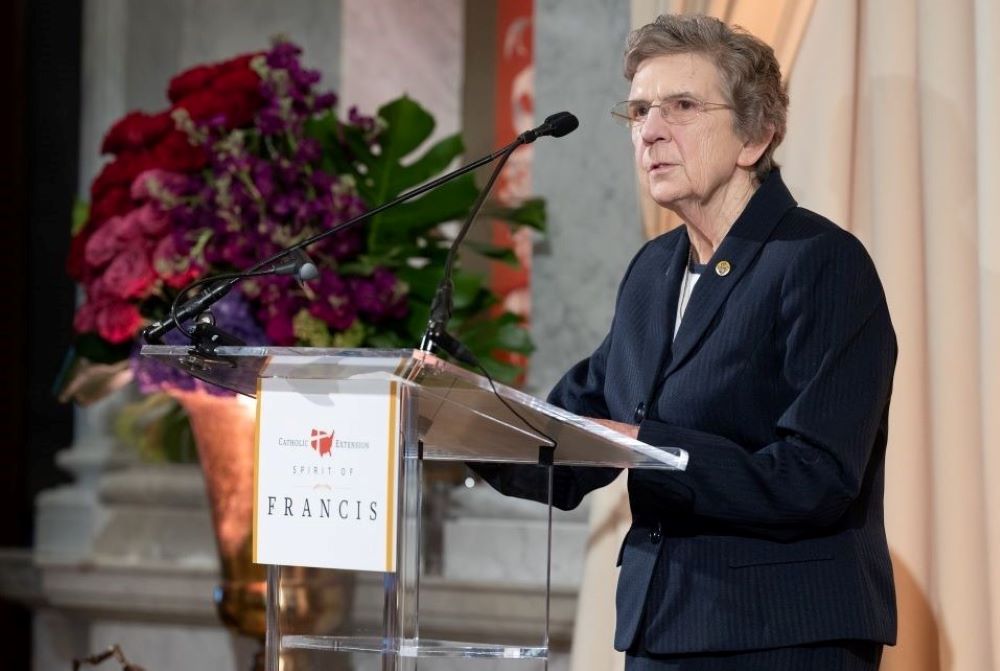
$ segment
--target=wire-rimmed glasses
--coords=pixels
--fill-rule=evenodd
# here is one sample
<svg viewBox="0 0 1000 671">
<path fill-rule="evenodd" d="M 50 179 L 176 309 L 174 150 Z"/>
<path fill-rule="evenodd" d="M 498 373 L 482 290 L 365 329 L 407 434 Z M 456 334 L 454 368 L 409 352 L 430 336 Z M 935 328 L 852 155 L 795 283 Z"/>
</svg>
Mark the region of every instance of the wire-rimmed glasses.
<svg viewBox="0 0 1000 671">
<path fill-rule="evenodd" d="M 664 99 L 658 103 L 642 100 L 628 100 L 620 102 L 614 105 L 611 110 L 612 117 L 618 122 L 628 127 L 634 127 L 645 122 L 651 109 L 658 108 L 663 121 L 674 124 L 684 124 L 692 122 L 701 112 L 719 109 L 731 109 L 732 105 L 704 101 L 688 96 L 673 96 Z"/>
</svg>

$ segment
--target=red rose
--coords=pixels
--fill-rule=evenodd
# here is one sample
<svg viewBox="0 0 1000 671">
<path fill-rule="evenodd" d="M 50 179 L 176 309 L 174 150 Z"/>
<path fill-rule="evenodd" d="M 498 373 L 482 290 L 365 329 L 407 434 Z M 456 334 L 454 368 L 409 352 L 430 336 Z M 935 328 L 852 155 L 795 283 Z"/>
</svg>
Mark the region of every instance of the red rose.
<svg viewBox="0 0 1000 671">
<path fill-rule="evenodd" d="M 216 74 L 216 65 L 199 65 L 177 75 L 170 80 L 167 94 L 170 101 L 175 103 L 196 91 L 207 87 Z"/>
<path fill-rule="evenodd" d="M 229 103 L 224 95 L 211 89 L 204 89 L 192 93 L 177 103 L 176 107 L 186 109 L 194 121 L 205 121 L 224 114 Z"/>
<path fill-rule="evenodd" d="M 133 209 L 135 204 L 130 196 L 129 189 L 121 186 L 113 186 L 106 189 L 101 197 L 93 201 L 89 216 L 88 227 L 106 220 L 114 216 L 122 215 Z"/>
<path fill-rule="evenodd" d="M 208 162 L 208 154 L 204 148 L 191 144 L 187 136 L 182 131 L 174 131 L 169 134 L 154 148 L 152 165 L 163 170 L 174 172 L 193 172 L 202 169 Z"/>
<path fill-rule="evenodd" d="M 136 306 L 127 302 L 116 301 L 108 303 L 97 310 L 94 321 L 98 335 L 112 344 L 117 344 L 126 342 L 133 338 L 142 326 L 143 320 Z"/>
<path fill-rule="evenodd" d="M 85 248 L 90 236 L 90 232 L 85 228 L 83 231 L 72 237 L 66 264 L 67 272 L 71 278 L 78 282 L 82 282 L 86 279 L 86 274 Z"/>
<path fill-rule="evenodd" d="M 250 61 L 258 54 L 252 53 L 238 56 L 216 64 L 202 65 L 196 66 L 177 75 L 171 79 L 168 88 L 168 97 L 171 102 L 176 104 L 183 99 L 201 90 L 208 88 L 216 78 L 229 73 L 242 70 L 250 71 Z"/>
<path fill-rule="evenodd" d="M 212 88 L 221 93 L 235 93 L 247 95 L 255 95 L 259 93 L 260 79 L 255 71 L 245 68 L 231 70 L 222 74 L 211 83 Z"/>
<path fill-rule="evenodd" d="M 209 89 L 193 93 L 177 103 L 177 107 L 185 109 L 195 121 L 206 121 L 219 117 L 223 117 L 226 128 L 235 128 L 249 124 L 253 119 L 260 105 L 260 98 L 256 91 L 235 90 L 231 91 L 225 91 L 214 89 Z"/>
<path fill-rule="evenodd" d="M 235 128 L 246 126 L 252 123 L 257 112 L 260 106 L 260 97 L 256 94 L 246 94 L 242 95 L 232 95 L 227 98 L 228 104 L 225 113 L 228 127 Z"/>
<path fill-rule="evenodd" d="M 114 124 L 105 136 L 101 148 L 102 153 L 111 153 L 116 154 L 128 150 L 140 150 L 154 144 L 174 128 L 174 124 L 168 112 L 161 112 L 157 114 L 148 114 L 137 110 L 127 115 Z"/>
<path fill-rule="evenodd" d="M 129 152 L 120 154 L 117 158 L 104 165 L 101 171 L 91 186 L 91 196 L 93 201 L 97 201 L 111 188 L 115 186 L 122 186 L 128 189 L 137 175 L 146 170 L 155 167 L 153 154 L 144 151 L 136 153 Z"/>
<path fill-rule="evenodd" d="M 260 54 L 260 51 L 255 53 L 243 54 L 217 64 L 218 73 L 222 74 L 237 70 L 249 70 L 251 60 Z"/>
<path fill-rule="evenodd" d="M 103 282 L 109 293 L 118 298 L 124 299 L 144 297 L 154 283 L 156 278 L 146 250 L 140 246 L 131 246 L 113 258 L 103 276 Z"/>
</svg>

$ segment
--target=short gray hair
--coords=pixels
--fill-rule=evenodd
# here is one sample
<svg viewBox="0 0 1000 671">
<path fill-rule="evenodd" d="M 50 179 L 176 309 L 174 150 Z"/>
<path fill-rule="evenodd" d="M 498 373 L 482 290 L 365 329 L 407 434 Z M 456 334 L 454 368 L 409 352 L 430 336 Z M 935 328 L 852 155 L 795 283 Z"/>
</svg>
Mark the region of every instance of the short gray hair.
<svg viewBox="0 0 1000 671">
<path fill-rule="evenodd" d="M 742 28 L 732 28 L 716 18 L 700 15 L 661 15 L 653 22 L 631 32 L 626 43 L 624 67 L 626 78 L 631 81 L 641 63 L 650 58 L 665 55 L 692 53 L 703 55 L 713 63 L 720 75 L 726 102 L 734 108 L 734 130 L 745 140 L 760 141 L 771 129 L 774 133 L 772 140 L 754 167 L 755 178 L 760 182 L 777 165 L 773 157 L 774 151 L 784 138 L 787 121 L 788 96 L 781 79 L 780 67 L 771 47 Z"/>
</svg>

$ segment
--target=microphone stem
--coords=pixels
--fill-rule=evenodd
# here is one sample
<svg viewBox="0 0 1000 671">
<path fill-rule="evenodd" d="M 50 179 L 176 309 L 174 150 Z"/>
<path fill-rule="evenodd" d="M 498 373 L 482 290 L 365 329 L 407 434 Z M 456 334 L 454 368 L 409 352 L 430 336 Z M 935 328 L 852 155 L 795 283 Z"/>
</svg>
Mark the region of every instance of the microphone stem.
<svg viewBox="0 0 1000 671">
<path fill-rule="evenodd" d="M 446 335 L 445 331 L 453 310 L 452 281 L 453 267 L 457 252 L 509 158 L 516 149 L 524 143 L 524 138 L 520 136 L 515 141 L 500 151 L 500 159 L 491 174 L 486 184 L 481 190 L 463 224 L 449 248 L 442 275 L 431 306 L 428 325 L 420 344 L 420 350 L 431 352 L 438 334 Z"/>
</svg>

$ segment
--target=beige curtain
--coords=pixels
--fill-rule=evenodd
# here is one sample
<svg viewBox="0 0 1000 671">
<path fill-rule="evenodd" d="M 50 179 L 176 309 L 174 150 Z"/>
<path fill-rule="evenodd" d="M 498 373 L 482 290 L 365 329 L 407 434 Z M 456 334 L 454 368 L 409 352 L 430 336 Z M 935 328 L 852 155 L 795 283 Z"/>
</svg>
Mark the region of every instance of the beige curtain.
<svg viewBox="0 0 1000 671">
<path fill-rule="evenodd" d="M 887 473 L 886 520 L 895 571 L 900 614 L 899 645 L 887 650 L 882 668 L 891 671 L 1000 671 L 1000 296 L 1000 170 L 991 158 L 1000 156 L 1000 4 L 994 0 L 824 0 L 800 3 L 694 0 L 667 2 L 632 0 L 633 24 L 642 24 L 663 11 L 704 11 L 741 25 L 774 45 L 789 81 L 791 104 L 789 133 L 779 154 L 786 180 L 801 203 L 853 231 L 869 248 L 885 285 L 900 347 L 891 415 Z M 622 657 L 610 652 L 613 622 L 614 553 L 628 523 L 621 482 L 594 499 L 592 527 L 571 664 L 573 671 L 621 669 Z M 676 224 L 649 207 L 643 220 L 648 234 L 656 234 Z"/>
<path fill-rule="evenodd" d="M 792 107 L 789 135 L 780 154 L 792 191 L 806 204 L 858 234 L 873 255 L 885 285 L 900 347 L 891 416 L 887 473 L 886 518 L 900 604 L 900 644 L 887 652 L 883 668 L 895 671 L 1000 669 L 1000 360 L 995 350 L 1000 346 L 1000 171 L 992 159 L 1000 154 L 1000 5 L 994 0 L 818 0 L 789 84 Z"/>
</svg>

